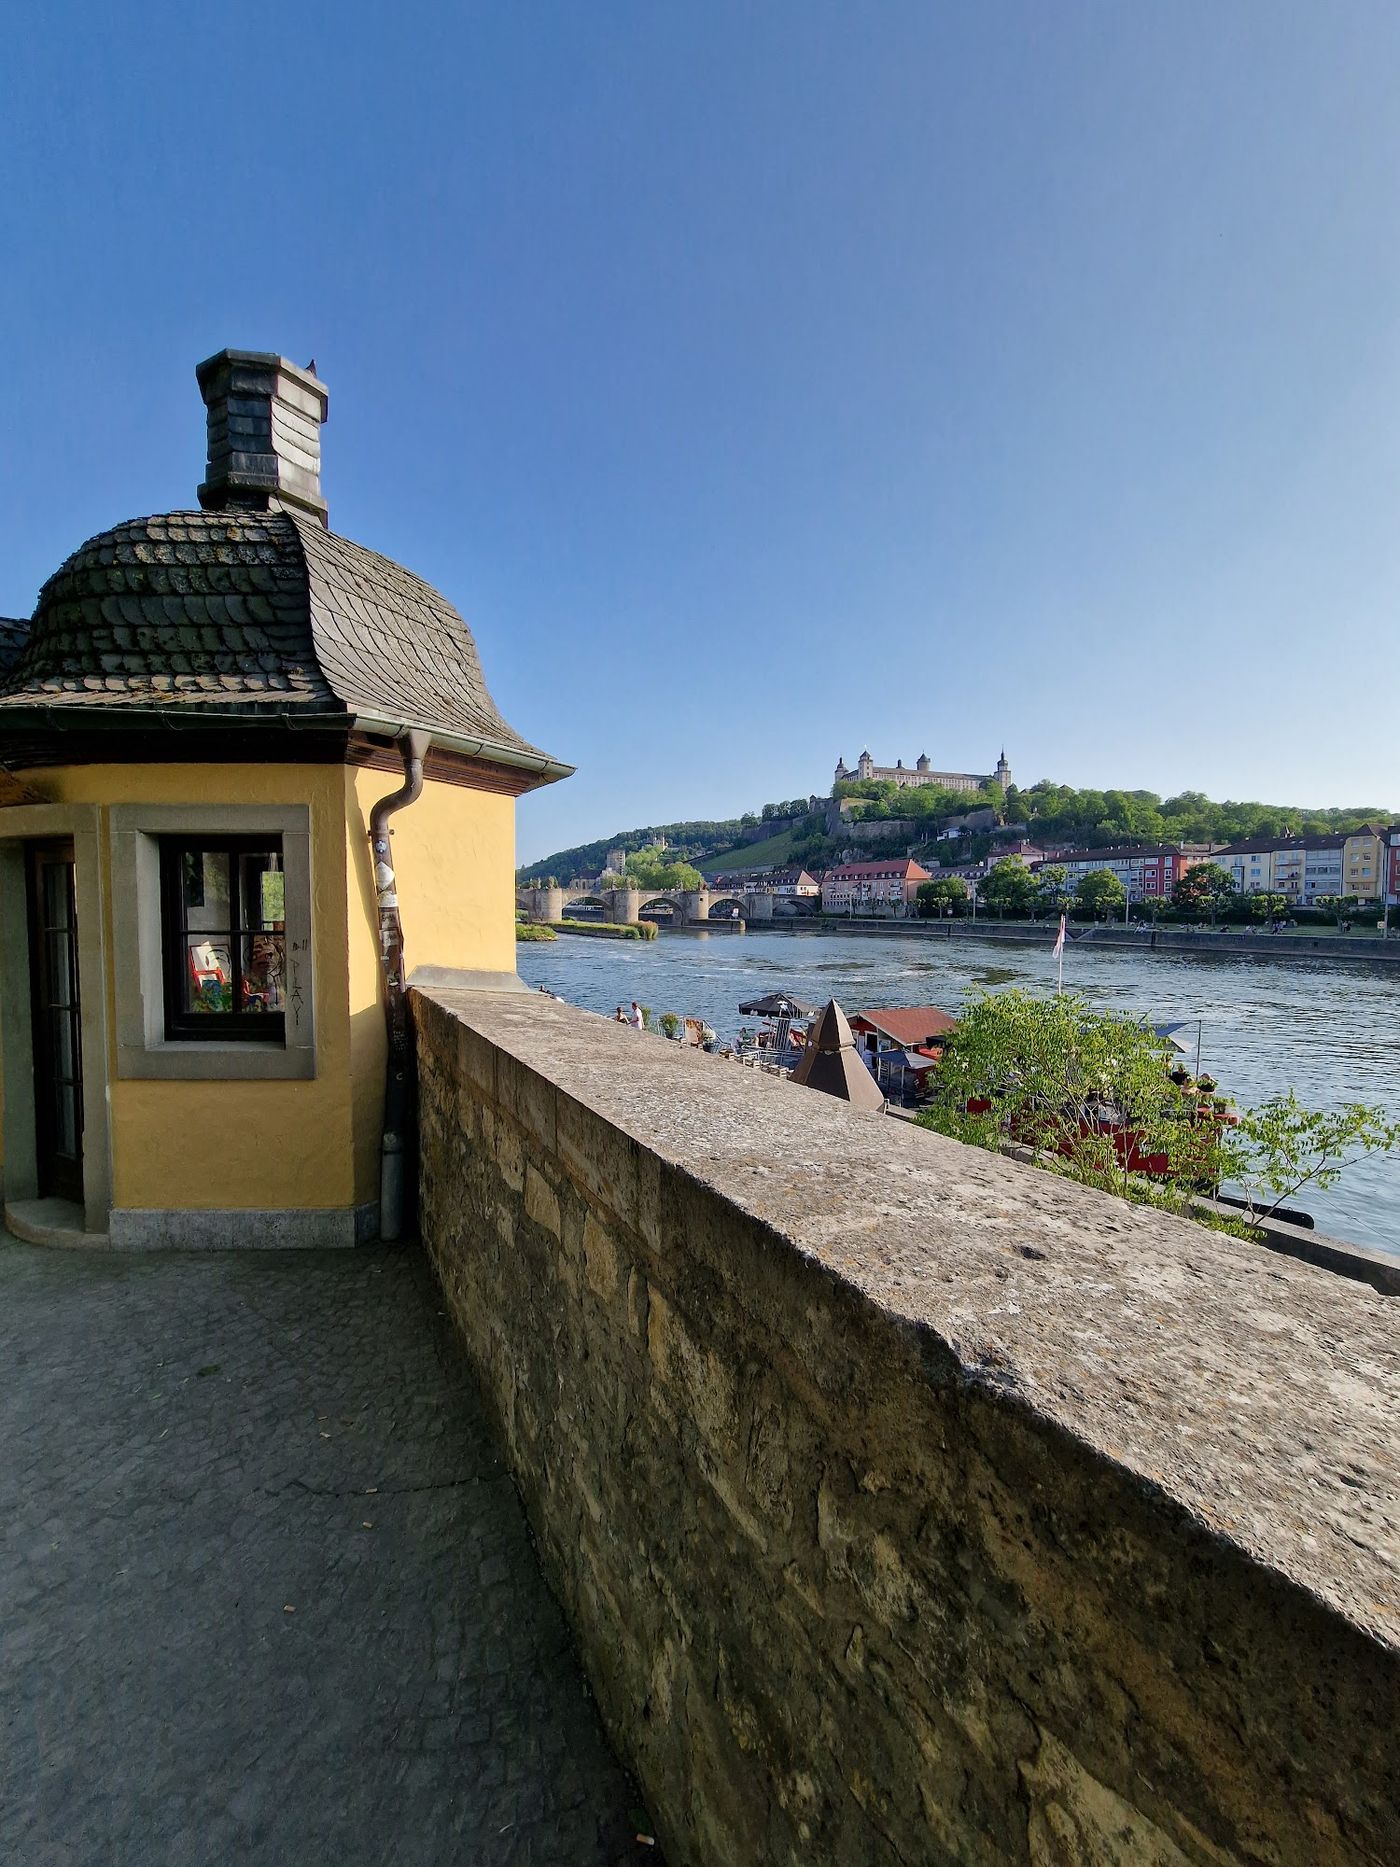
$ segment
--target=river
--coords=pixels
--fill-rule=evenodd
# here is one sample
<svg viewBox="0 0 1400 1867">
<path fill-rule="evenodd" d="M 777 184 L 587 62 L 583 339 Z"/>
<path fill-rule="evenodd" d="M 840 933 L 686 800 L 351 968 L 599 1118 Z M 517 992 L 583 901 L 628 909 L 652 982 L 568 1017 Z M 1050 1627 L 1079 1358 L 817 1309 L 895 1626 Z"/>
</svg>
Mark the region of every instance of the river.
<svg viewBox="0 0 1400 1867">
<path fill-rule="evenodd" d="M 1309 1106 L 1328 1107 L 1352 1100 L 1384 1104 L 1400 1120 L 1400 975 L 1379 963 L 1317 959 L 1267 960 L 1196 955 L 1144 954 L 1071 945 L 1066 954 L 1065 987 L 1080 991 L 1093 1003 L 1160 1021 L 1200 1020 L 1203 1066 L 1241 1106 L 1292 1086 Z M 956 1015 L 969 990 L 1016 985 L 1033 990 L 1053 990 L 1055 971 L 1049 949 L 977 941 L 922 942 L 905 935 L 819 935 L 767 932 L 662 933 L 654 942 L 624 942 L 563 935 L 551 944 L 520 944 L 519 975 L 578 1005 L 607 1015 L 635 998 L 653 1009 L 700 1016 L 728 1040 L 739 1030 L 738 1001 L 781 987 L 816 1005 L 835 995 L 846 1010 L 931 1002 Z M 1373 1157 L 1352 1167 L 1329 1193 L 1309 1190 L 1299 1201 L 1325 1232 L 1400 1253 L 1400 1158 Z"/>
</svg>

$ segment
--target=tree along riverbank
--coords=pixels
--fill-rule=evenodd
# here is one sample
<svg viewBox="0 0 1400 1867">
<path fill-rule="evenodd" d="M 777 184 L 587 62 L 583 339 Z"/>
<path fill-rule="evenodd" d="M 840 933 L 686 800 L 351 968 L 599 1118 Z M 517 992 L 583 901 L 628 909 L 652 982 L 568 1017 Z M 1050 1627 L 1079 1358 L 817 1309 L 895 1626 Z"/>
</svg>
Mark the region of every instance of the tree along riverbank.
<svg viewBox="0 0 1400 1867">
<path fill-rule="evenodd" d="M 1070 944 L 1125 948 L 1141 953 L 1224 955 L 1273 960 L 1297 956 L 1385 961 L 1400 964 L 1400 936 L 1383 939 L 1380 935 L 1297 932 L 1282 933 L 1197 930 L 1178 927 L 1152 928 L 1102 924 L 1070 928 Z M 1054 942 L 1056 923 L 1001 922 L 983 919 L 921 921 L 823 916 L 773 920 L 764 930 L 820 935 L 877 934 L 937 941 L 968 939 L 1037 945 Z"/>
</svg>

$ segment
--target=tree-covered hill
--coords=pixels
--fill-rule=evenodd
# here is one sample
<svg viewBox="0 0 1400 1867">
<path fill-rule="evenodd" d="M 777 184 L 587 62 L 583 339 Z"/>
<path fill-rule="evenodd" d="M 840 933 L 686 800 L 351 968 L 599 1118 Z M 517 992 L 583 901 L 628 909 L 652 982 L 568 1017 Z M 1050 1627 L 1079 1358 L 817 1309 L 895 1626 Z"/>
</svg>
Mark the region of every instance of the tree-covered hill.
<svg viewBox="0 0 1400 1867">
<path fill-rule="evenodd" d="M 1136 842 L 1229 842 L 1260 836 L 1313 833 L 1352 829 L 1367 821 L 1391 822 L 1391 810 L 1379 805 L 1336 808 L 1317 808 L 1234 801 L 1216 802 L 1193 790 L 1165 799 L 1147 790 L 1079 789 L 1043 780 L 1025 789 L 1012 786 L 1003 798 L 995 787 L 984 786 L 976 795 L 959 794 L 934 788 L 902 789 L 887 781 L 850 781 L 838 786 L 840 795 L 864 801 L 863 815 L 911 818 L 930 827 L 970 809 L 991 804 L 1005 822 L 1027 823 L 1035 841 L 1092 848 Z"/>
<path fill-rule="evenodd" d="M 1353 829 L 1368 821 L 1391 822 L 1392 812 L 1383 806 L 1319 808 L 1238 801 L 1215 802 L 1199 792 L 1185 792 L 1163 800 L 1150 791 L 1082 790 L 1043 781 L 1024 791 L 1012 790 L 1007 799 L 1008 816 L 1029 823 L 1038 840 L 1094 847 L 1130 842 L 1205 842 L 1228 843 L 1253 837 L 1320 833 Z"/>
<path fill-rule="evenodd" d="M 662 840 L 676 861 L 689 861 L 735 841 L 745 826 L 760 821 L 755 815 L 741 819 L 705 820 L 642 827 L 624 831 L 554 853 L 517 871 L 520 883 L 540 882 L 551 876 L 562 883 L 577 877 L 596 877 L 602 870 L 610 851 L 619 849 L 628 854 L 650 848 Z"/>
<path fill-rule="evenodd" d="M 929 787 L 900 789 L 886 781 L 848 781 L 837 787 L 839 795 L 859 801 L 859 815 L 835 839 L 826 837 L 820 814 L 802 815 L 807 799 L 763 806 L 763 811 L 728 820 L 698 820 L 632 829 L 552 854 L 519 870 L 521 882 L 542 881 L 551 876 L 561 882 L 600 873 L 610 850 L 641 851 L 664 839 L 669 858 L 712 871 L 717 867 L 800 861 L 811 867 L 830 859 L 841 848 L 859 845 L 861 820 L 913 819 L 916 843 L 931 842 L 946 820 L 991 805 L 1003 822 L 1026 824 L 1033 841 L 1060 847 L 1100 847 L 1139 842 L 1227 843 L 1253 837 L 1349 830 L 1369 821 L 1392 822 L 1396 812 L 1382 805 L 1319 808 L 1236 801 L 1217 802 L 1194 790 L 1164 799 L 1149 790 L 1080 789 L 1044 780 L 1022 790 L 1014 786 L 1004 795 L 993 785 L 971 795 Z M 743 843 L 743 835 L 772 820 L 777 841 Z"/>
</svg>

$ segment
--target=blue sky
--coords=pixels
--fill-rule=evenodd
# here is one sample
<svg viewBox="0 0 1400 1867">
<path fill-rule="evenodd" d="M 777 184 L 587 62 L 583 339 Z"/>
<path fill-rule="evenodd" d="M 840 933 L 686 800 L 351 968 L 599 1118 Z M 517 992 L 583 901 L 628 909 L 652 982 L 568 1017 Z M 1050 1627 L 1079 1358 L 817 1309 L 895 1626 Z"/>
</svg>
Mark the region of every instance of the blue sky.
<svg viewBox="0 0 1400 1867">
<path fill-rule="evenodd" d="M 1400 8 L 1385 4 L 819 4 L 368 5 L 102 8 L 55 3 L 11 20 L 0 78 L 0 322 L 6 378 L 0 464 L 0 613 L 28 614 L 42 579 L 89 533 L 129 515 L 192 503 L 204 456 L 194 362 L 225 344 L 315 357 L 332 393 L 324 475 L 334 528 L 403 560 L 444 589 L 474 626 L 497 700 L 514 726 L 580 771 L 520 807 L 522 858 L 639 823 L 727 813 L 827 786 L 837 753 L 988 769 L 1004 741 L 1017 776 L 1316 804 L 1400 803 L 1400 111 Z"/>
</svg>

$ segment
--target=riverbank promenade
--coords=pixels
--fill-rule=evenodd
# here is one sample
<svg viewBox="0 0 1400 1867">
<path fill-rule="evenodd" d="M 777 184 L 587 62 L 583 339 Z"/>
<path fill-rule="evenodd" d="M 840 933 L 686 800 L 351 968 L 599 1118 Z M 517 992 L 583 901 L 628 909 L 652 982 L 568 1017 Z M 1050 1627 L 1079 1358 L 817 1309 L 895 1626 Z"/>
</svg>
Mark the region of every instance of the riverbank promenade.
<svg viewBox="0 0 1400 1867">
<path fill-rule="evenodd" d="M 1073 944 L 1140 952 L 1280 959 L 1304 957 L 1372 961 L 1400 965 L 1400 931 L 1383 938 L 1377 930 L 1272 931 L 1235 926 L 1203 927 L 1124 925 L 1120 923 L 1072 924 L 1068 935 Z M 771 930 L 823 934 L 888 934 L 915 939 L 950 941 L 971 939 L 1016 944 L 1050 943 L 1055 939 L 1056 921 L 1003 921 L 987 915 L 937 920 L 822 915 L 773 920 Z"/>
<path fill-rule="evenodd" d="M 28 1247 L 0 1234 L 0 1614 L 5 1662 L 0 1678 L 0 1856 L 17 1867 L 168 1867 L 196 1863 L 459 1863 L 572 1867 L 637 1860 L 635 1792 L 605 1742 L 559 1609 L 543 1582 L 511 1479 L 493 1455 L 467 1365 L 441 1314 L 441 1298 L 417 1249 L 126 1257 Z"/>
</svg>

